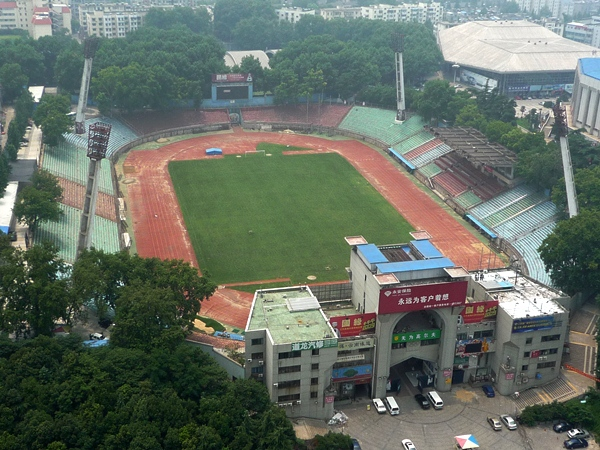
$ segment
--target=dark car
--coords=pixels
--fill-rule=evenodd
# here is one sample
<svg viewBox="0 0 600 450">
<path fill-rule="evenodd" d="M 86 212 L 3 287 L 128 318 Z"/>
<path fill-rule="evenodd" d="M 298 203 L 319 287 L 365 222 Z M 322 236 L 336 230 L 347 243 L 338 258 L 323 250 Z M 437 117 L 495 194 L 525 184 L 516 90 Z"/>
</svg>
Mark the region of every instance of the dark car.
<svg viewBox="0 0 600 450">
<path fill-rule="evenodd" d="M 573 429 L 573 425 L 565 421 L 561 421 L 553 425 L 553 430 L 558 433 L 562 433 L 570 430 Z"/>
<path fill-rule="evenodd" d="M 495 392 L 492 386 L 490 385 L 484 385 L 483 384 L 482 389 L 486 396 L 487 397 L 492 398 L 490 397 L 495 397 Z"/>
<path fill-rule="evenodd" d="M 588 443 L 586 439 L 582 438 L 574 438 L 564 441 L 564 447 L 567 449 L 573 449 L 586 448 L 588 447 Z"/>
<path fill-rule="evenodd" d="M 352 438 L 353 450 L 361 450 L 361 448 L 360 444 L 358 440 L 354 438 Z"/>
<path fill-rule="evenodd" d="M 422 409 L 428 409 L 430 408 L 430 404 L 426 397 L 423 394 L 419 393 L 414 396 L 414 397 L 418 404 L 420 405 Z"/>
</svg>

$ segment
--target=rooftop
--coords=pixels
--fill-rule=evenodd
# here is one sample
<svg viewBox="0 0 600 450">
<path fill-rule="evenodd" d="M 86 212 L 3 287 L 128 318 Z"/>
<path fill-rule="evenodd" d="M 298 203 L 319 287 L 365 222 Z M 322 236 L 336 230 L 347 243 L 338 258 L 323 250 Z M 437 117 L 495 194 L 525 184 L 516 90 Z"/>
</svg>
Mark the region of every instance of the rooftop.
<svg viewBox="0 0 600 450">
<path fill-rule="evenodd" d="M 479 273 L 480 279 L 474 278 L 483 286 L 493 298 L 499 300 L 499 306 L 514 319 L 547 315 L 568 312 L 554 300 L 560 297 L 565 297 L 566 294 L 533 281 L 510 269 L 497 270 L 486 273 Z"/>
<path fill-rule="evenodd" d="M 245 331 L 268 329 L 275 344 L 280 344 L 320 340 L 334 338 L 335 333 L 322 310 L 317 299 L 306 285 L 296 287 L 280 288 L 256 291 L 247 326 Z"/>
<path fill-rule="evenodd" d="M 598 80 L 600 80 L 600 58 L 581 58 L 580 61 L 580 66 L 582 74 Z"/>
<path fill-rule="evenodd" d="M 598 50 L 594 47 L 563 38 L 542 26 L 526 21 L 474 21 L 439 31 L 438 40 L 445 61 L 499 73 L 546 72 L 575 71 L 578 59 L 591 56 Z"/>
</svg>

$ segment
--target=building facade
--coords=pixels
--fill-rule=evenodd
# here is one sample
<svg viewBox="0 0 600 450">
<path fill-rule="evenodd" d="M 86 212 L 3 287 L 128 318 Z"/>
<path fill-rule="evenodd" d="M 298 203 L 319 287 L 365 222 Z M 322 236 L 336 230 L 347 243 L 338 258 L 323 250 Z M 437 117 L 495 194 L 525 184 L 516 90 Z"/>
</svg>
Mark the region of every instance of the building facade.
<svg viewBox="0 0 600 450">
<path fill-rule="evenodd" d="M 369 243 L 360 236 L 345 238 L 351 249 L 350 265 L 351 297 L 348 301 L 317 299 L 308 287 L 265 290 L 256 292 L 246 330 L 246 376 L 264 382 L 274 402 L 285 408 L 290 417 L 329 418 L 339 406 L 357 397 L 382 397 L 405 390 L 432 388 L 442 393 L 461 383 L 491 383 L 503 396 L 545 383 L 558 377 L 568 325 L 568 311 L 559 304 L 564 295 L 510 270 L 469 273 L 443 256 L 427 238 L 415 234 L 415 239 L 405 244 L 378 246 Z"/>
<path fill-rule="evenodd" d="M 296 7 L 288 7 L 286 8 L 282 8 L 275 11 L 278 17 L 279 21 L 286 21 L 294 24 L 298 22 L 303 16 L 308 15 L 312 16 L 316 15 L 316 11 L 312 9 L 308 9 Z"/>
<path fill-rule="evenodd" d="M 571 112 L 570 116 L 571 120 L 571 126 L 578 128 L 585 128 L 587 132 L 595 136 L 600 136 L 600 58 L 583 58 L 579 60 L 575 76 L 572 100 L 570 106 Z"/>
<path fill-rule="evenodd" d="M 14 2 L 0 2 L 0 30 L 6 30 L 17 29 L 26 30 L 32 38 L 37 39 L 43 36 L 48 36 L 64 27 L 70 34 L 71 30 L 71 16 L 70 9 L 65 5 L 53 5 L 50 8 L 48 0 L 19 0 Z"/>
<path fill-rule="evenodd" d="M 143 19 L 150 7 L 139 5 L 133 5 L 122 3 L 113 4 L 105 3 L 96 4 L 91 2 L 90 4 L 80 4 L 78 10 L 79 20 L 82 30 L 88 36 L 94 36 L 110 38 L 123 38 L 130 32 L 138 29 L 143 23 Z"/>
<path fill-rule="evenodd" d="M 425 23 L 428 21 L 435 25 L 443 20 L 443 8 L 441 3 L 427 3 L 407 4 L 393 5 L 381 4 L 364 7 L 348 7 L 326 8 L 321 9 L 319 13 L 325 20 L 342 19 L 349 20 L 351 19 L 364 18 L 372 20 L 378 20 L 398 22 L 410 22 Z"/>
</svg>

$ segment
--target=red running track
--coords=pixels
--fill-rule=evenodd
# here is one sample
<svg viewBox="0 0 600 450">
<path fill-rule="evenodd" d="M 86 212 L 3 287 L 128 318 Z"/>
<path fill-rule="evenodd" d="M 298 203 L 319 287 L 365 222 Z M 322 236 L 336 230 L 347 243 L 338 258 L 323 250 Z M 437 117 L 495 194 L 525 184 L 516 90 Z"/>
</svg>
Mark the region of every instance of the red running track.
<svg viewBox="0 0 600 450">
<path fill-rule="evenodd" d="M 357 141 L 350 140 L 336 141 L 311 136 L 279 133 L 245 132 L 236 128 L 233 133 L 229 133 L 201 136 L 167 145 L 155 150 L 140 150 L 130 152 L 124 163 L 126 177 L 133 181 L 122 187 L 128 191 L 129 203 L 138 254 L 143 257 L 157 257 L 163 259 L 181 259 L 199 267 L 167 169 L 168 161 L 213 158 L 205 156 L 205 149 L 215 147 L 222 148 L 224 154 L 242 154 L 255 149 L 259 142 L 268 142 L 308 148 L 315 152 L 336 152 L 346 158 L 398 211 L 416 230 L 425 230 L 432 236 L 432 240 L 442 253 L 456 264 L 471 270 L 482 267 L 489 268 L 505 266 L 500 260 L 490 256 L 490 250 L 448 212 L 415 185 L 412 179 L 379 152 Z M 202 314 L 241 329 L 245 327 L 253 295 L 222 288 L 210 300 L 203 303 Z"/>
</svg>

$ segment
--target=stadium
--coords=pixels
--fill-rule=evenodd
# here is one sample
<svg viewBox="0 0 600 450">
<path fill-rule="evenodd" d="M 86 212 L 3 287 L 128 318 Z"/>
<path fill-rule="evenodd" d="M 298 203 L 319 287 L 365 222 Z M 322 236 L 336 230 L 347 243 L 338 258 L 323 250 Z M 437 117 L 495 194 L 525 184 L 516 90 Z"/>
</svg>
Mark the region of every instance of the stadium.
<svg viewBox="0 0 600 450">
<path fill-rule="evenodd" d="M 548 285 L 550 281 L 537 252 L 537 248 L 554 227 L 557 211 L 548 198 L 523 184 L 512 186 L 505 166 L 510 163 L 510 155 L 504 153 L 499 163 L 497 149 L 486 157 L 483 151 L 477 153 L 477 160 L 465 153 L 463 144 L 477 138 L 474 130 L 464 130 L 464 136 L 441 136 L 438 130 L 427 129 L 417 116 L 401 124 L 395 123 L 394 111 L 348 105 L 311 105 L 307 119 L 305 106 L 246 108 L 240 109 L 241 127 L 231 125 L 229 110 L 153 112 L 116 118 L 100 117 L 86 120 L 86 126 L 101 121 L 112 125 L 107 157 L 112 163 L 102 165 L 93 243 L 95 247 L 112 253 L 133 243 L 134 249 L 143 257 L 177 258 L 198 265 L 166 167 L 169 160 L 205 159 L 207 148 L 221 148 L 225 156 L 253 151 L 261 141 L 300 147 L 322 153 L 335 152 L 346 158 L 416 230 L 426 230 L 443 253 L 468 270 L 474 270 L 505 265 L 484 243 L 494 250 L 503 252 L 519 264 L 523 273 Z M 36 235 L 36 241 L 51 240 L 60 248 L 60 256 L 72 263 L 76 254 L 75 243 L 71 237 L 77 233 L 87 174 L 86 139 L 70 133 L 60 146 L 46 149 L 41 166 L 58 177 L 64 189 L 63 216 L 60 222 L 44 224 Z M 479 239 L 443 207 L 415 185 L 414 176 L 469 221 L 480 234 Z M 219 303 L 210 301 L 203 305 L 203 312 L 218 315 Z M 239 328 L 244 327 L 244 314 L 233 324 L 228 316 L 214 318 Z M 233 298 L 246 297 L 246 306 L 251 298 L 243 293 L 234 293 Z M 221 288 L 215 297 L 224 297 L 230 290 Z M 149 150 L 129 150 L 145 144 Z M 340 136 L 349 140 L 329 139 L 333 136 Z M 155 143 L 167 140 L 166 145 Z"/>
<path fill-rule="evenodd" d="M 555 97 L 566 91 L 571 95 L 578 59 L 596 56 L 596 48 L 561 37 L 542 26 L 525 21 L 476 21 L 466 23 L 440 31 L 438 35 L 438 44 L 443 54 L 446 74 L 468 85 L 482 89 L 487 84 L 490 89 L 498 88 L 501 94 L 515 98 L 542 98 Z"/>
</svg>

